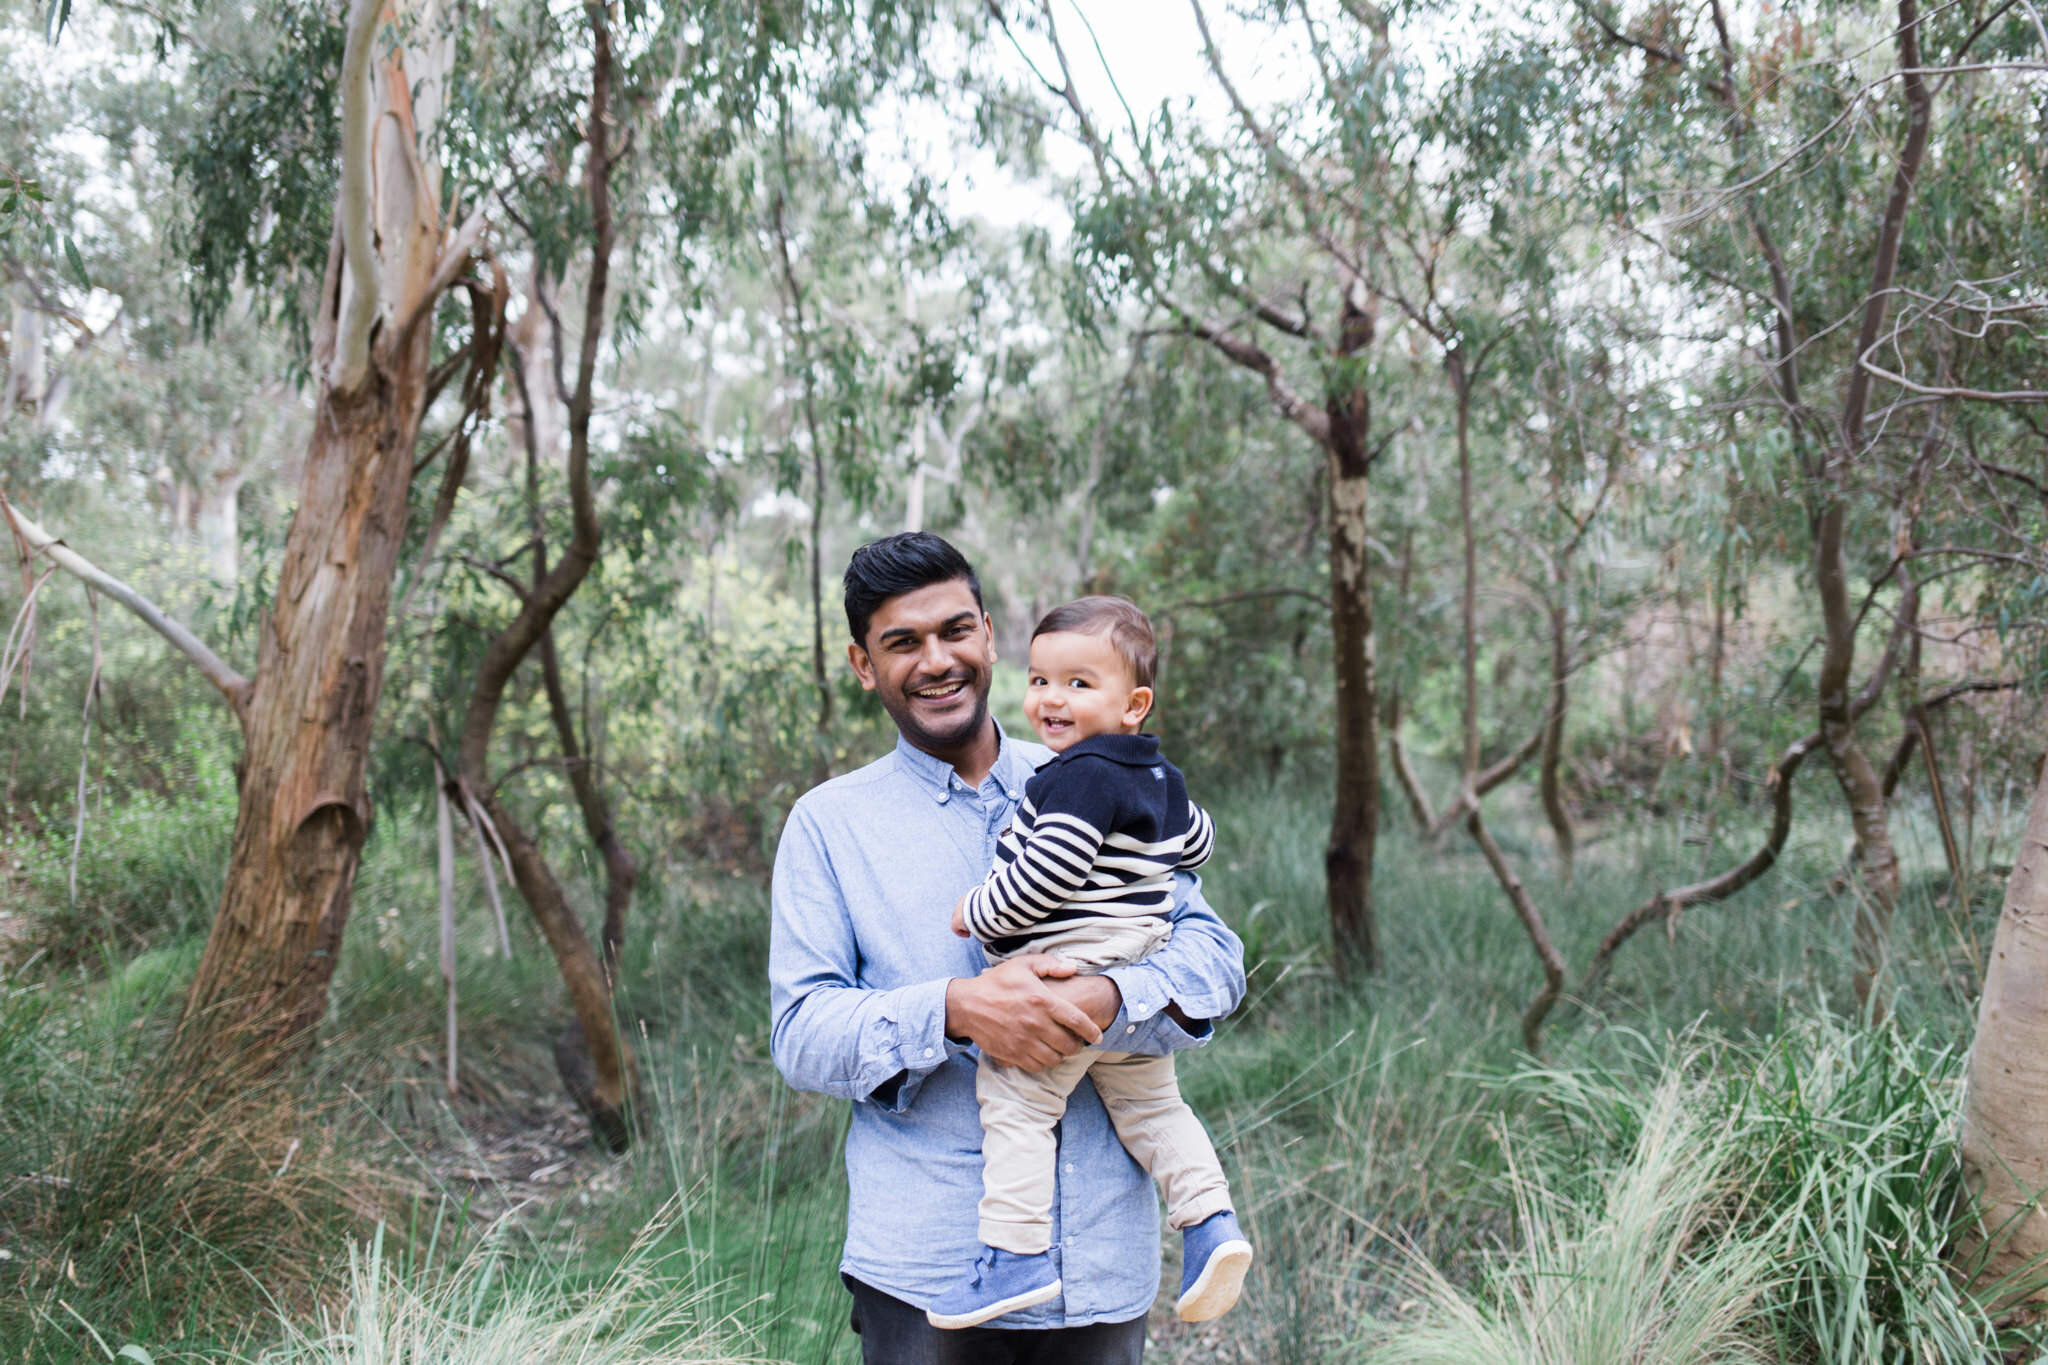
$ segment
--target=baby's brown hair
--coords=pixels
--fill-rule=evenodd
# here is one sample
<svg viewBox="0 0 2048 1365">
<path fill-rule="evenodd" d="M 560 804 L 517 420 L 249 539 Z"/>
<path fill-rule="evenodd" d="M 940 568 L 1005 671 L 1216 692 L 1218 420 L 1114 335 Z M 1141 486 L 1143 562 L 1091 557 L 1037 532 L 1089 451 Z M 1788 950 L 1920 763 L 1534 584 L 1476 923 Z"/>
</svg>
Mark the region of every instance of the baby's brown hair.
<svg viewBox="0 0 2048 1365">
<path fill-rule="evenodd" d="M 1129 600 L 1118 596 L 1097 595 L 1080 598 L 1053 609 L 1038 622 L 1031 639 L 1050 633 L 1106 634 L 1122 659 L 1131 670 L 1137 687 L 1153 688 L 1157 663 L 1157 646 L 1153 629 L 1145 613 Z"/>
</svg>

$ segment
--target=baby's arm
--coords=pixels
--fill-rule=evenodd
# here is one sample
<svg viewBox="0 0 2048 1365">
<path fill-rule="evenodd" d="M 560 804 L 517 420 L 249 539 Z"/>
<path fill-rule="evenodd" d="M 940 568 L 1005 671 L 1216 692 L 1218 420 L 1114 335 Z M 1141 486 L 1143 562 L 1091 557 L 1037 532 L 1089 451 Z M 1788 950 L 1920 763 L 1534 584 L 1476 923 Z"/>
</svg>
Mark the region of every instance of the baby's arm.
<svg viewBox="0 0 2048 1365">
<path fill-rule="evenodd" d="M 1070 760 L 1036 798 L 1037 809 L 1032 827 L 1014 861 L 995 867 L 983 883 L 969 892 L 956 908 L 956 920 L 971 936 L 984 943 L 1026 932 L 1067 902 L 1086 883 L 1115 815 L 1115 801 L 1108 782 L 1091 780 L 1090 763 Z"/>
<path fill-rule="evenodd" d="M 1191 800 L 1189 804 L 1191 823 L 1184 840 L 1182 855 L 1177 865 L 1178 869 L 1188 871 L 1198 868 L 1208 860 L 1213 852 L 1215 833 L 1213 821 L 1205 810 Z"/>
</svg>

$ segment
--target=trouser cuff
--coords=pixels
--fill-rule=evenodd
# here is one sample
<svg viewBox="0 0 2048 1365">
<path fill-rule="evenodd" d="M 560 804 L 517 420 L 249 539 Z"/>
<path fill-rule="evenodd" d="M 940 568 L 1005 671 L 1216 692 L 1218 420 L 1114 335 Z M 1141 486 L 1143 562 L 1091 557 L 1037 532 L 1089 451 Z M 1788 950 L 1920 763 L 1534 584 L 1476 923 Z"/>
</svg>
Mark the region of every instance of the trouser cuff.
<svg viewBox="0 0 2048 1365">
<path fill-rule="evenodd" d="M 979 1221 L 978 1230 L 981 1241 L 989 1246 L 1022 1255 L 1035 1255 L 1050 1251 L 1051 1231 L 1048 1223 L 1032 1222 L 1008 1222 L 983 1218 Z"/>
<path fill-rule="evenodd" d="M 1227 1184 L 1203 1192 L 1168 1211 L 1167 1224 L 1176 1231 L 1183 1231 L 1218 1213 L 1232 1210 L 1232 1202 Z"/>
</svg>

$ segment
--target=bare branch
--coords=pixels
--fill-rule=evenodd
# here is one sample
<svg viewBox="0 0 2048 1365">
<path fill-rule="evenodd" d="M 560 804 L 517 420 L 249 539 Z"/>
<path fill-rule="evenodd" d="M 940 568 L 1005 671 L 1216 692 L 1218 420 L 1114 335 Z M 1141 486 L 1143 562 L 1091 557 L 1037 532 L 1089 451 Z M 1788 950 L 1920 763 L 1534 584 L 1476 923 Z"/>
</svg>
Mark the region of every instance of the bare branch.
<svg viewBox="0 0 2048 1365">
<path fill-rule="evenodd" d="M 1272 399 L 1282 414 L 1314 439 L 1319 445 L 1327 447 L 1331 437 L 1329 416 L 1326 411 L 1307 402 L 1289 383 L 1273 356 L 1263 348 L 1218 323 L 1200 321 L 1169 303 L 1181 323 L 1171 331 L 1205 341 L 1234 363 L 1261 376 Z"/>
<path fill-rule="evenodd" d="M 1870 356 L 1887 341 L 1883 337 L 1871 343 L 1858 357 L 1859 372 L 1887 381 L 1915 393 L 1937 398 L 1955 398 L 2003 404 L 2019 404 L 2048 403 L 2048 390 L 2033 390 L 2027 389 L 1994 391 L 1952 386 L 1928 386 L 1909 379 L 1903 375 L 1877 365 Z"/>
<path fill-rule="evenodd" d="M 1467 828 L 1509 899 L 1541 964 L 1546 986 L 1525 1010 L 1521 1021 L 1524 1045 L 1531 1054 L 1539 1053 L 1543 1021 L 1564 992 L 1565 962 L 1551 939 L 1544 918 L 1483 821 L 1475 799 L 1470 804 Z"/>
<path fill-rule="evenodd" d="M 122 604 L 187 657 L 222 694 L 239 719 L 244 716 L 253 684 L 224 662 L 182 624 L 174 620 L 137 591 L 85 559 L 16 508 L 0 492 L 0 512 L 32 553 L 41 554 L 85 583 Z"/>
<path fill-rule="evenodd" d="M 103 654 L 96 595 L 88 586 L 86 592 L 90 624 L 92 660 L 83 709 L 79 773 L 77 785 L 74 839 L 69 872 L 69 903 L 76 906 L 78 866 L 84 837 L 92 719 L 97 707 L 103 663 Z"/>
</svg>

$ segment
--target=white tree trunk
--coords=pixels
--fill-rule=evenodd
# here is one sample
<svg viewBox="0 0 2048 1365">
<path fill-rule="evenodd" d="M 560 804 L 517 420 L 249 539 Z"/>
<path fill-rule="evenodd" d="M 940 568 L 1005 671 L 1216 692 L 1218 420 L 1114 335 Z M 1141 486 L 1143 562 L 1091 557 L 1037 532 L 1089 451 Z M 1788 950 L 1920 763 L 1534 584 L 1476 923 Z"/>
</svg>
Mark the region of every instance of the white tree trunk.
<svg viewBox="0 0 2048 1365">
<path fill-rule="evenodd" d="M 13 304 L 8 353 L 8 365 L 5 409 L 0 419 L 20 412 L 38 429 L 45 425 L 42 414 L 43 403 L 47 390 L 47 326 L 44 314 L 18 298 Z"/>
<path fill-rule="evenodd" d="M 2044 765 L 2010 878 L 1986 970 L 1969 1073 L 1960 1138 L 1966 1177 L 1979 1197 L 1981 1223 L 1976 1236 L 1963 1240 L 1963 1266 L 1982 1284 L 1994 1283 L 2048 1254 L 2048 1213 L 2034 1202 L 2048 1184 L 2048 765 Z"/>
</svg>

